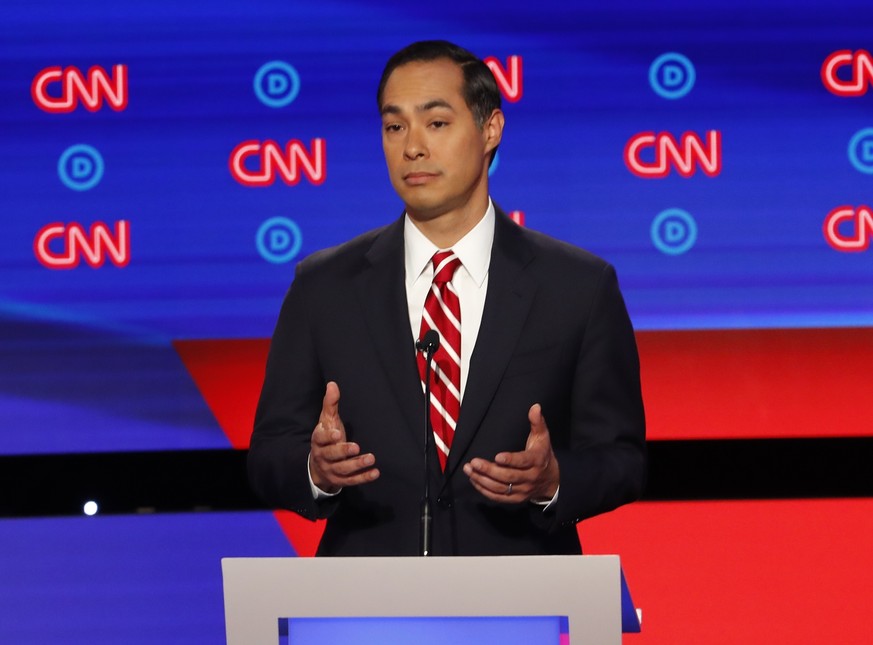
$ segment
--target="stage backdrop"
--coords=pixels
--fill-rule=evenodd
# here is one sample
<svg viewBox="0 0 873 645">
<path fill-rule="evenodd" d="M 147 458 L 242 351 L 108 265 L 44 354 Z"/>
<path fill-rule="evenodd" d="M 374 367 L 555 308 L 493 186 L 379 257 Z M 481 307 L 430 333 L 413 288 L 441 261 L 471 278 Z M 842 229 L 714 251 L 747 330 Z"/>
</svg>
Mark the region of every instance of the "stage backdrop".
<svg viewBox="0 0 873 645">
<path fill-rule="evenodd" d="M 375 86 L 387 56 L 413 40 L 446 37 L 487 58 L 503 94 L 508 128 L 492 173 L 493 199 L 518 222 L 597 252 L 616 266 L 639 340 L 650 439 L 681 439 L 873 435 L 869 367 L 873 362 L 873 32 L 870 0 L 471 1 L 420 4 L 387 0 L 134 3 L 126 0 L 34 1 L 0 5 L 0 372 L 0 455 L 246 447 L 270 334 L 297 260 L 399 217 L 403 208 L 389 186 L 381 152 Z M 586 552 L 620 552 L 645 627 L 631 643 L 869 642 L 863 602 L 869 597 L 870 500 L 639 503 L 582 524 Z M 0 641 L 19 643 L 218 643 L 223 633 L 219 557 L 311 555 L 319 529 L 289 512 L 0 519 Z"/>
<path fill-rule="evenodd" d="M 651 438 L 871 434 L 871 413 L 852 404 L 873 354 L 873 213 L 873 38 L 873 6 L 863 1 L 481 2 L 445 6 L 381 1 L 132 3 L 131 2 L 32 2 L 3 7 L 0 25 L 3 71 L 0 81 L 0 210 L 4 223 L 0 254 L 0 452 L 7 454 L 245 446 L 252 401 L 233 394 L 258 390 L 262 355 L 297 260 L 399 217 L 403 208 L 389 186 L 382 156 L 375 86 L 390 53 L 418 38 L 448 38 L 485 57 L 501 88 L 508 126 L 492 171 L 492 197 L 518 222 L 599 253 L 616 266 L 635 327 L 640 333 Z M 192 377 L 194 370 L 227 375 L 219 394 Z M 243 411 L 234 430 L 220 425 L 221 406 Z M 256 339 L 241 360 L 232 356 L 247 339 Z M 788 410 L 797 418 L 780 425 Z"/>
</svg>

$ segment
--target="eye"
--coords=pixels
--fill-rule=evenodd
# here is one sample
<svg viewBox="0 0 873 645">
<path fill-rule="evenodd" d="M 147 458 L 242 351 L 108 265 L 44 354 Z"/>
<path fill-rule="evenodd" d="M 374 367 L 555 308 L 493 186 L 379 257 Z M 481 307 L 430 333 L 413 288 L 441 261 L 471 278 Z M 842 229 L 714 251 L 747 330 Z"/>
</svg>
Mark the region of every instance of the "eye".
<svg viewBox="0 0 873 645">
<path fill-rule="evenodd" d="M 385 132 L 393 133 L 394 132 L 398 132 L 402 129 L 400 124 L 399 124 L 393 123 L 395 124 L 386 124 L 384 127 Z"/>
<path fill-rule="evenodd" d="M 431 126 L 436 129 L 439 129 L 445 127 L 449 125 L 448 122 L 444 121 L 437 120 L 432 122 L 431 121 Z"/>
</svg>

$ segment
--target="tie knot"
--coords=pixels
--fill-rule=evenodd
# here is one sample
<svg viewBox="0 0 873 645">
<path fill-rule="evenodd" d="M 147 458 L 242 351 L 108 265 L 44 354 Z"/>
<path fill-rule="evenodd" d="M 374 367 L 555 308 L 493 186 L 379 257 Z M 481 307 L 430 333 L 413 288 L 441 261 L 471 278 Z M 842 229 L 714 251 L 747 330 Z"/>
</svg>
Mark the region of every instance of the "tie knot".
<svg viewBox="0 0 873 645">
<path fill-rule="evenodd" d="M 436 252 L 432 259 L 434 270 L 433 282 L 440 284 L 447 283 L 451 281 L 456 270 L 461 264 L 460 259 L 456 256 L 452 250 Z"/>
</svg>

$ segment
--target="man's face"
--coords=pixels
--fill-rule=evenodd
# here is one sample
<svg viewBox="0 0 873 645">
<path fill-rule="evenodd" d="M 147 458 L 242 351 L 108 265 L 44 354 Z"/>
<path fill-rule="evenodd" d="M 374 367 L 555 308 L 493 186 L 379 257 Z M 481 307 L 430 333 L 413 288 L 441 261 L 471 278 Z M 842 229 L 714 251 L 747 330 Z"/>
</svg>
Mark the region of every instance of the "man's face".
<svg viewBox="0 0 873 645">
<path fill-rule="evenodd" d="M 502 126 L 502 115 L 497 110 L 482 128 L 477 127 L 472 113 L 462 96 L 463 76 L 461 68 L 447 58 L 433 61 L 407 63 L 395 69 L 388 78 L 382 97 L 382 132 L 383 148 L 392 185 L 405 204 L 410 217 L 418 221 L 430 221 L 447 213 L 465 216 L 467 206 L 484 209 L 487 198 L 487 171 L 490 151 L 499 143 Z"/>
</svg>

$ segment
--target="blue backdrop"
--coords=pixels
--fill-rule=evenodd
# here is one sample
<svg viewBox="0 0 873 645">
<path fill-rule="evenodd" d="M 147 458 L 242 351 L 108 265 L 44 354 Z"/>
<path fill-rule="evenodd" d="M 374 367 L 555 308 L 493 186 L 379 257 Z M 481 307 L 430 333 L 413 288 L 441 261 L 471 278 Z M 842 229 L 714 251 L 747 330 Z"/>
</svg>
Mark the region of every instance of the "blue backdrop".
<svg viewBox="0 0 873 645">
<path fill-rule="evenodd" d="M 329 1 L 318 2 L 209 3 L 35 2 L 4 8 L 1 26 L 0 126 L 2 130 L 0 282 L 0 453 L 219 447 L 228 445 L 170 344 L 175 339 L 269 337 L 296 260 L 400 216 L 402 206 L 389 185 L 382 156 L 374 88 L 387 56 L 415 39 L 446 38 L 494 59 L 505 81 L 506 132 L 492 177 L 492 195 L 504 211 L 522 211 L 526 225 L 587 248 L 615 263 L 635 326 L 640 330 L 873 325 L 873 255 L 862 244 L 873 231 L 873 109 L 870 57 L 873 6 L 860 0 L 663 2 L 469 2 L 456 5 Z M 259 151 L 267 141 L 292 145 L 295 185 L 267 172 L 271 185 L 247 187 L 232 170 L 231 152 L 246 141 Z M 657 149 L 669 134 L 681 149 L 684 132 L 702 140 L 701 155 L 686 157 Z M 637 166 L 662 166 L 667 176 L 654 179 L 633 171 L 625 148 L 639 140 Z M 236 174 L 262 174 L 265 159 L 253 154 Z M 821 69 L 831 55 L 846 50 L 827 77 Z M 857 80 L 856 96 L 834 93 Z M 93 74 L 111 90 L 90 91 Z M 717 150 L 707 144 L 710 130 L 719 133 Z M 687 178 L 678 171 L 677 158 L 690 164 Z"/>
</svg>

